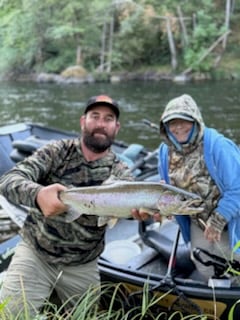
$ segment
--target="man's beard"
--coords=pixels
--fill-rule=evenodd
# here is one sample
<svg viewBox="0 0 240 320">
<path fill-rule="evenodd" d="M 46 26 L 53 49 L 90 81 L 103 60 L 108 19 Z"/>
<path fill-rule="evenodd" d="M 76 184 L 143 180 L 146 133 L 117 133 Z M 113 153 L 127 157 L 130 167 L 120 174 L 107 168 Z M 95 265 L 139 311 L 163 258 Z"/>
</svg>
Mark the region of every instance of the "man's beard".
<svg viewBox="0 0 240 320">
<path fill-rule="evenodd" d="M 83 141 L 87 148 L 96 153 L 101 153 L 108 149 L 112 144 L 114 140 L 115 136 L 115 135 L 110 136 L 106 134 L 103 130 L 95 130 L 92 132 L 90 132 L 85 128 L 83 132 L 82 131 Z M 96 133 L 101 133 L 102 135 L 101 137 L 97 137 L 93 135 Z"/>
</svg>

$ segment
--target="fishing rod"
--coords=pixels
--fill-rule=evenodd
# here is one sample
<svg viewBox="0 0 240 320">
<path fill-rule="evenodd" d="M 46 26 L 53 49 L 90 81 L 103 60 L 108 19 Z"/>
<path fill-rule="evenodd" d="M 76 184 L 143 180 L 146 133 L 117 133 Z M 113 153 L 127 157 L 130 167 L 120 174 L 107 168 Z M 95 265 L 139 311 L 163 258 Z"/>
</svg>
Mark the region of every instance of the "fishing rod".
<svg viewBox="0 0 240 320">
<path fill-rule="evenodd" d="M 135 165 L 131 167 L 130 171 L 133 172 L 137 169 L 139 168 L 150 160 L 154 158 L 158 155 L 158 151 L 159 147 L 157 147 L 154 151 L 150 152 L 144 157 L 135 163 Z M 157 130 L 159 129 L 158 125 L 154 123 L 147 119 L 142 119 L 142 122 L 148 126 Z"/>
<path fill-rule="evenodd" d="M 156 124 L 147 119 L 142 119 L 142 122 L 148 126 L 154 129 L 159 130 L 159 126 Z"/>
</svg>

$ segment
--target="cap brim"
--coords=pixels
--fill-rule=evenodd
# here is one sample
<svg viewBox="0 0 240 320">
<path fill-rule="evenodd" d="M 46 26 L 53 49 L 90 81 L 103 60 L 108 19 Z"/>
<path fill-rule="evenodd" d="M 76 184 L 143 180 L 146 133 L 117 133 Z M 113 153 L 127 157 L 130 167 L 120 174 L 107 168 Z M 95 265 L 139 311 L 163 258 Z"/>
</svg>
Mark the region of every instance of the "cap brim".
<svg viewBox="0 0 240 320">
<path fill-rule="evenodd" d="M 110 103 L 104 101 L 100 102 L 102 101 L 97 101 L 97 102 L 89 104 L 86 108 L 84 113 L 86 114 L 89 111 L 93 108 L 100 105 L 104 105 L 107 106 L 113 110 L 117 118 L 119 117 L 120 113 L 119 108 L 116 106 Z"/>
<path fill-rule="evenodd" d="M 177 113 L 179 114 L 173 113 L 175 114 L 171 114 L 163 118 L 162 121 L 164 123 L 171 121 L 169 120 L 178 119 L 182 119 L 187 121 L 194 122 L 195 120 L 190 116 L 183 114 L 181 114 Z"/>
</svg>

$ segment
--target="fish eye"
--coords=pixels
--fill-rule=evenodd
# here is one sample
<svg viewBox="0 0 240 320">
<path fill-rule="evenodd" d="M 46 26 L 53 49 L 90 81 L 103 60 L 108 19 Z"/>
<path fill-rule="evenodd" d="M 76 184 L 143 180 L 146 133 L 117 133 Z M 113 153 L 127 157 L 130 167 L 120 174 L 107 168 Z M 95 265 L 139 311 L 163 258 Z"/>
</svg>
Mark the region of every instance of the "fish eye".
<svg viewBox="0 0 240 320">
<path fill-rule="evenodd" d="M 187 199 L 185 195 L 181 194 L 179 196 L 180 201 L 186 201 Z"/>
</svg>

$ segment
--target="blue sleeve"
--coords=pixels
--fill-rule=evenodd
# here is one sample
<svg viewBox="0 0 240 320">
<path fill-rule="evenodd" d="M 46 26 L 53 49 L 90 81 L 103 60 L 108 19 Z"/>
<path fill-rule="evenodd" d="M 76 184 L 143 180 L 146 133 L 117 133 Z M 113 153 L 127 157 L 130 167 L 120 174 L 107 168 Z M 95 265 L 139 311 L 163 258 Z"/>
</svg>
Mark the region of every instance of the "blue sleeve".
<svg viewBox="0 0 240 320">
<path fill-rule="evenodd" d="M 159 171 L 160 179 L 166 180 L 166 183 L 170 183 L 168 172 L 169 167 L 168 162 L 168 147 L 166 144 L 162 143 L 159 148 L 158 173 Z M 177 221 L 180 227 L 184 241 L 187 243 L 190 241 L 190 218 L 189 216 L 185 216 L 177 215 L 176 217 L 176 221 Z"/>
<path fill-rule="evenodd" d="M 213 130 L 209 129 L 207 134 L 208 138 L 205 138 L 204 142 L 205 144 L 204 149 L 206 165 L 211 176 L 217 185 L 221 193 L 221 197 L 216 208 L 217 213 L 218 212 L 228 221 L 235 218 L 240 217 L 240 149 L 234 142 Z M 210 138 L 209 132 L 212 136 Z"/>
<path fill-rule="evenodd" d="M 168 168 L 168 146 L 164 143 L 162 143 L 159 148 L 158 166 L 158 171 L 160 178 L 166 181 L 166 183 L 169 183 Z"/>
</svg>

